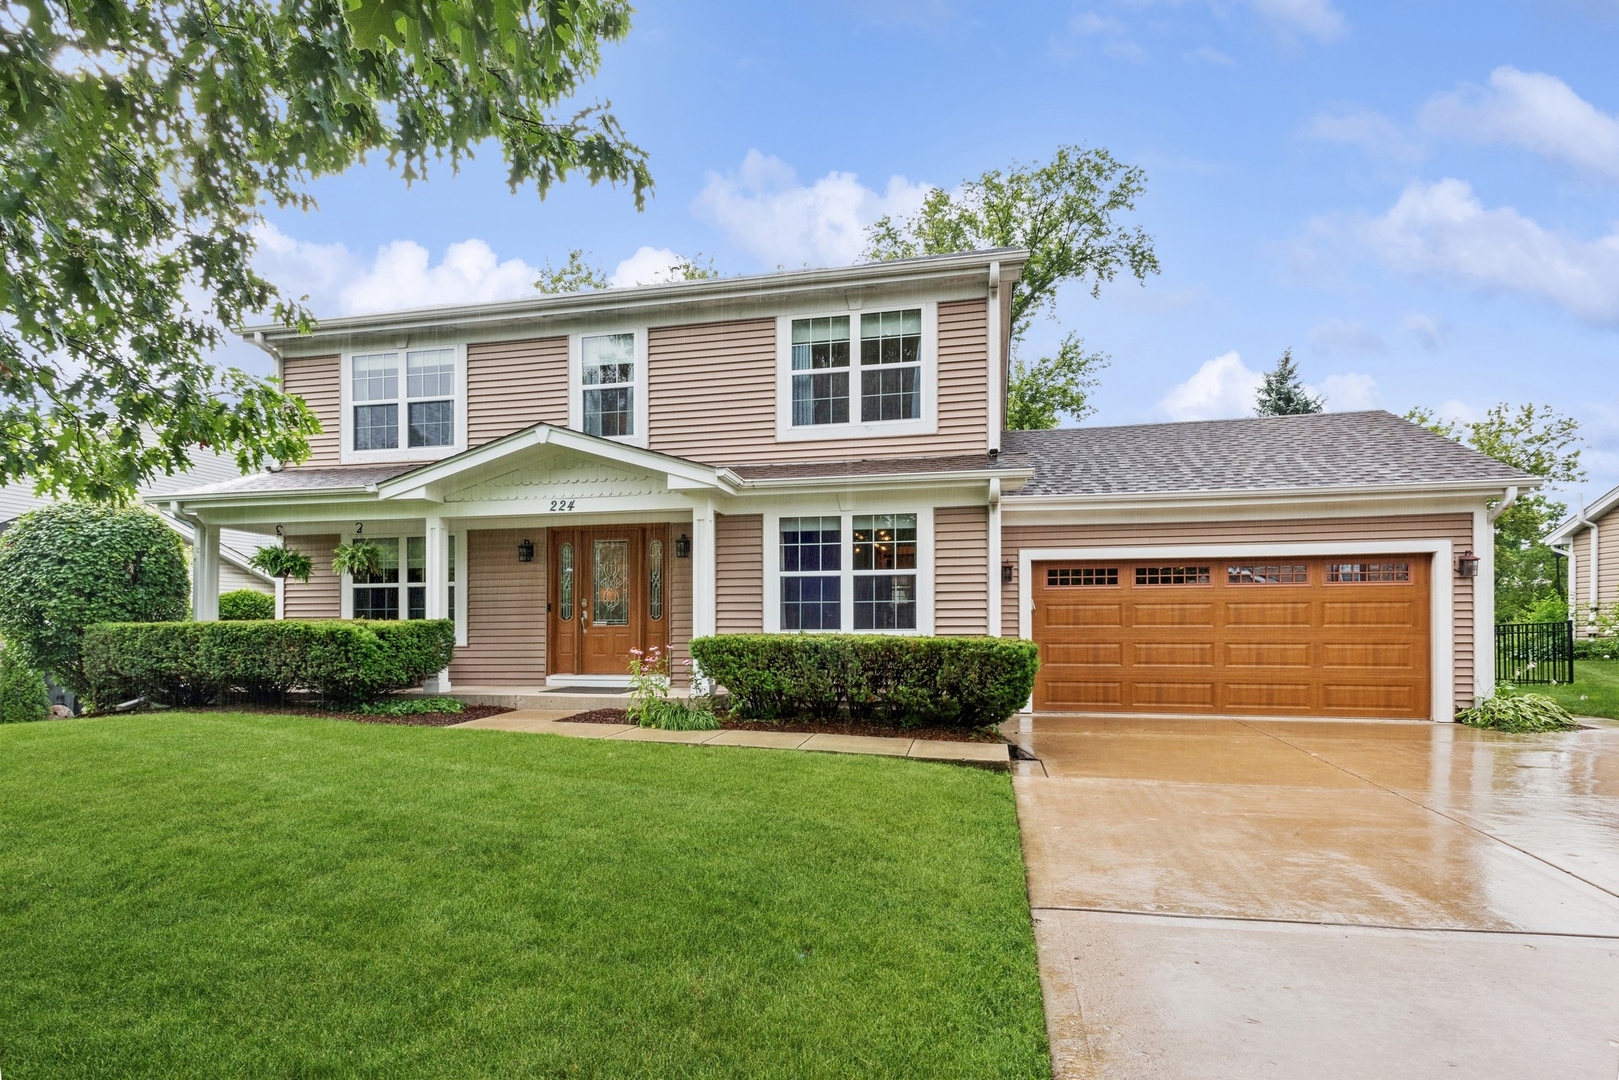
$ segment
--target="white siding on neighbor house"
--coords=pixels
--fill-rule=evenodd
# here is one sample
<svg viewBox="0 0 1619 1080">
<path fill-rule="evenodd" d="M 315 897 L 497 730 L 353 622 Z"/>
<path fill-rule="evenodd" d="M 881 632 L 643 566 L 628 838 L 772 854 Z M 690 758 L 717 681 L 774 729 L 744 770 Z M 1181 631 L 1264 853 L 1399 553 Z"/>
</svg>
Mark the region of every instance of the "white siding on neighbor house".
<svg viewBox="0 0 1619 1080">
<path fill-rule="evenodd" d="M 1619 509 L 1595 519 L 1597 526 L 1596 558 L 1597 608 L 1606 608 L 1619 603 Z M 1591 592 L 1593 557 L 1592 529 L 1582 528 L 1571 537 L 1572 555 L 1569 585 L 1570 611 L 1576 622 L 1578 632 L 1583 635 L 1590 634 Z"/>
</svg>

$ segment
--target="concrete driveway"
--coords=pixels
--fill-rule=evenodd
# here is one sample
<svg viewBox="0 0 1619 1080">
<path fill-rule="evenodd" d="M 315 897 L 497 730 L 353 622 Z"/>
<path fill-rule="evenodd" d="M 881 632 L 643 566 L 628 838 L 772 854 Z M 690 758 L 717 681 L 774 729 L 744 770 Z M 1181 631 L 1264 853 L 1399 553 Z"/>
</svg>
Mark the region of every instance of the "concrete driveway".
<svg viewBox="0 0 1619 1080">
<path fill-rule="evenodd" d="M 1442 724 L 1037 717 L 1014 739 L 1040 760 L 1014 779 L 1057 1074 L 1061 1077 L 1334 1077 L 1547 1077 L 1613 1080 L 1619 1075 L 1619 728 L 1556 735 L 1505 736 Z"/>
</svg>

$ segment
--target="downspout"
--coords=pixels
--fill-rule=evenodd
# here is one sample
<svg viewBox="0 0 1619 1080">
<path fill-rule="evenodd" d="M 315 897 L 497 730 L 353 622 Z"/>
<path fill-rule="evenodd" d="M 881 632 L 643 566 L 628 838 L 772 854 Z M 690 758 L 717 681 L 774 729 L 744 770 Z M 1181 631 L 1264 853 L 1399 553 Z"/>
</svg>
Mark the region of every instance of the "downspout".
<svg viewBox="0 0 1619 1080">
<path fill-rule="evenodd" d="M 997 454 L 1001 448 L 1001 435 L 1005 425 L 1004 387 L 1006 358 L 1002 356 L 1001 339 L 1000 261 L 991 261 L 988 272 L 987 337 L 988 386 L 986 396 L 988 452 Z"/>
<path fill-rule="evenodd" d="M 1001 483 L 999 477 L 992 477 L 988 483 L 988 511 L 987 564 L 988 586 L 987 632 L 990 637 L 1002 637 L 1002 598 L 1003 588 L 1000 577 L 1000 565 L 1002 557 L 1001 528 Z"/>
</svg>

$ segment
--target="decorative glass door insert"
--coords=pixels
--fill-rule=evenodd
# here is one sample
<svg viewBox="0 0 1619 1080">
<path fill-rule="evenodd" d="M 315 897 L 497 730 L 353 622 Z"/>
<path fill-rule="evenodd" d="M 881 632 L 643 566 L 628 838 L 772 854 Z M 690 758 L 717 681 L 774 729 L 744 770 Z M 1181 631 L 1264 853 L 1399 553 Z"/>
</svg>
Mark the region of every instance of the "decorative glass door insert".
<svg viewBox="0 0 1619 1080">
<path fill-rule="evenodd" d="M 630 620 L 628 580 L 629 542 L 625 540 L 594 540 L 592 548 L 592 622 L 599 626 L 627 626 Z"/>
</svg>

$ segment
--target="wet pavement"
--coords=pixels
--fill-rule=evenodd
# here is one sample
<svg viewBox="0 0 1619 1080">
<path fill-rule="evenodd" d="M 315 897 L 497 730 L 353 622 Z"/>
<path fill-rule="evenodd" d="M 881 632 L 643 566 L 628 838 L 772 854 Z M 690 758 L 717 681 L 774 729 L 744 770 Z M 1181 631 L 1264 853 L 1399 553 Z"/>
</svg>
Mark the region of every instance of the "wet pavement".
<svg viewBox="0 0 1619 1080">
<path fill-rule="evenodd" d="M 1500 735 L 1446 724 L 1037 717 L 1013 738 L 1033 757 L 1014 779 L 1058 1077 L 1550 1077 L 1613 1080 L 1619 1075 L 1619 726 L 1554 735 Z"/>
</svg>

